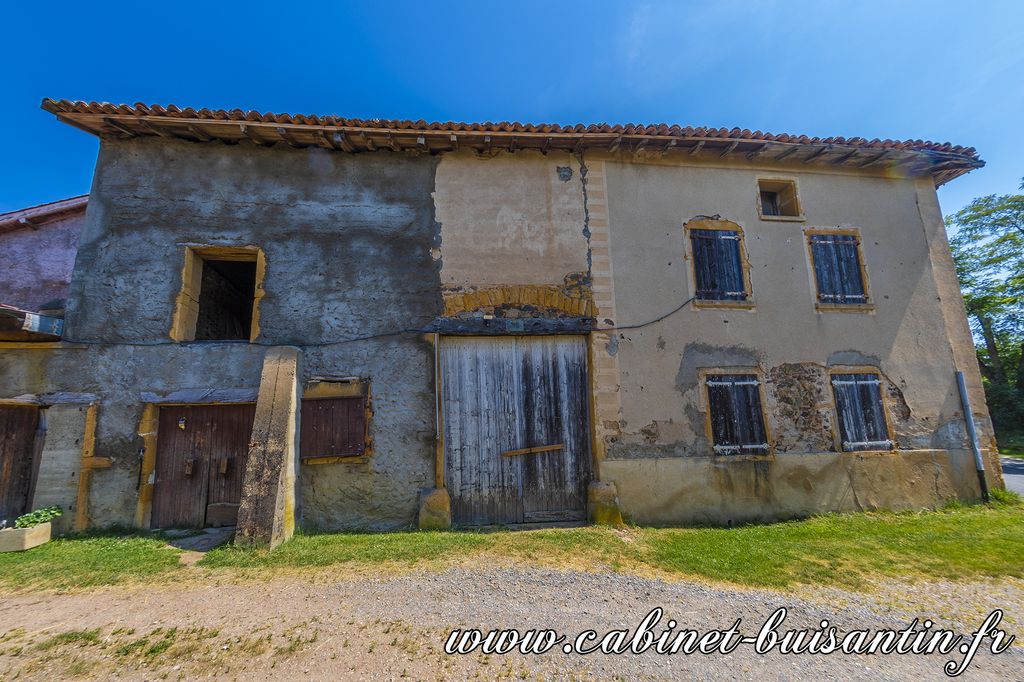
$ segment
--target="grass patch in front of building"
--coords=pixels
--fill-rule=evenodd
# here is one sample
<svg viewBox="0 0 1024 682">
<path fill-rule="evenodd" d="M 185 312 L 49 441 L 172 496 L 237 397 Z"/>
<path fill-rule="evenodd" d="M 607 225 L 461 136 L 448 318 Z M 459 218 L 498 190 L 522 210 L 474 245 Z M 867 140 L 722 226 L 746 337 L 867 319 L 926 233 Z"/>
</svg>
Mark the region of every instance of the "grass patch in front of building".
<svg viewBox="0 0 1024 682">
<path fill-rule="evenodd" d="M 952 505 L 944 510 L 929 512 L 831 514 L 798 521 L 730 528 L 622 528 L 591 527 L 510 532 L 398 532 L 394 533 L 299 535 L 272 552 L 227 548 L 214 549 L 198 565 L 218 569 L 258 569 L 320 567 L 386 570 L 388 566 L 438 568 L 475 562 L 489 562 L 642 574 L 666 578 L 695 576 L 756 587 L 783 588 L 798 584 L 819 584 L 861 589 L 876 575 L 952 579 L 1011 576 L 1024 578 L 1024 506 L 1016 495 L 999 491 L 992 505 Z"/>
<path fill-rule="evenodd" d="M 150 534 L 138 534 L 123 530 L 111 529 L 56 538 L 41 546 L 22 552 L 0 553 L 0 590 L 12 592 L 35 590 L 58 590 L 113 585 L 136 581 L 146 581 L 173 571 L 179 566 L 179 551 L 167 546 L 164 538 Z"/>
<path fill-rule="evenodd" d="M 864 589 L 876 576 L 955 580 L 1010 577 L 1024 578 L 1024 504 L 1014 494 L 995 490 L 991 505 L 952 504 L 940 511 L 891 513 L 831 514 L 798 521 L 727 528 L 589 527 L 522 531 L 474 531 L 300 534 L 272 552 L 223 546 L 210 552 L 193 568 L 180 565 L 179 551 L 167 546 L 161 535 L 111 531 L 60 538 L 26 552 L 0 554 L 0 592 L 78 589 L 109 585 L 190 580 L 244 580 L 289 575 L 331 579 L 461 567 L 472 569 L 483 566 L 536 567 L 631 574 L 668 579 L 703 579 L 749 586 L 781 589 L 802 584 Z"/>
</svg>

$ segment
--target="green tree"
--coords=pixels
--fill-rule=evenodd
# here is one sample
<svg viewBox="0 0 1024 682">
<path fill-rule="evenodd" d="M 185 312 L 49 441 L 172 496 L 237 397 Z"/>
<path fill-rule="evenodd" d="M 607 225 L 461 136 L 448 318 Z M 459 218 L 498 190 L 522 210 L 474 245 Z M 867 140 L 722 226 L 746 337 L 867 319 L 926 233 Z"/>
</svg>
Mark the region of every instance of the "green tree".
<svg viewBox="0 0 1024 682">
<path fill-rule="evenodd" d="M 950 242 L 969 318 L 978 343 L 978 356 L 986 386 L 986 395 L 996 428 L 1002 433 L 1024 430 L 1024 194 L 982 196 L 946 219 L 947 229 L 954 232 Z M 1019 187 L 1024 192 L 1024 179 Z"/>
</svg>

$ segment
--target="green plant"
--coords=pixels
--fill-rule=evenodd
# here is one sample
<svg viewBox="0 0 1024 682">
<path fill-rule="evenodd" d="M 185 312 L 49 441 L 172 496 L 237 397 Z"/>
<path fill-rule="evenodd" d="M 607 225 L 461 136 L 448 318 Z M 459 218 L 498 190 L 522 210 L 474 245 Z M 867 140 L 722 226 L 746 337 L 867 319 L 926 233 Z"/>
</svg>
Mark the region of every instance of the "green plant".
<svg viewBox="0 0 1024 682">
<path fill-rule="evenodd" d="M 15 528 L 28 528 L 48 522 L 62 515 L 62 511 L 60 507 L 54 506 L 39 509 L 19 517 L 15 521 Z"/>
</svg>

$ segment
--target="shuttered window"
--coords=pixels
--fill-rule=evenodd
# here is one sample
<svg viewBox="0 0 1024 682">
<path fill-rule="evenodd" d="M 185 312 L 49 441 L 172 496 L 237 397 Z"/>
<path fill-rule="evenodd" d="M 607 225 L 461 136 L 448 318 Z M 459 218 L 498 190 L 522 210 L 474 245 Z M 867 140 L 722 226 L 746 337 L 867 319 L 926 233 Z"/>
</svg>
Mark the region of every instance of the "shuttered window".
<svg viewBox="0 0 1024 682">
<path fill-rule="evenodd" d="M 891 449 L 894 444 L 890 437 L 885 417 L 881 391 L 881 382 L 878 375 L 869 373 L 860 374 L 832 374 L 832 383 L 838 418 L 843 451 L 854 451 Z"/>
<path fill-rule="evenodd" d="M 859 238 L 854 235 L 810 235 L 810 240 L 819 302 L 829 304 L 867 304 L 867 296 L 863 279 L 859 249 Z"/>
<path fill-rule="evenodd" d="M 700 300 L 724 300 L 741 301 L 747 299 L 741 252 L 741 234 L 734 230 L 715 230 L 693 229 L 690 233 L 693 252 L 696 286 L 696 298 Z"/>
<path fill-rule="evenodd" d="M 300 447 L 301 459 L 333 457 L 352 457 L 364 454 L 366 446 L 366 396 L 361 396 L 312 399 L 302 400 L 300 423 Z"/>
<path fill-rule="evenodd" d="M 708 375 L 706 379 L 714 452 L 720 455 L 747 454 L 769 454 L 769 449 L 761 403 L 760 380 L 755 374 L 728 374 L 724 375 Z"/>
</svg>

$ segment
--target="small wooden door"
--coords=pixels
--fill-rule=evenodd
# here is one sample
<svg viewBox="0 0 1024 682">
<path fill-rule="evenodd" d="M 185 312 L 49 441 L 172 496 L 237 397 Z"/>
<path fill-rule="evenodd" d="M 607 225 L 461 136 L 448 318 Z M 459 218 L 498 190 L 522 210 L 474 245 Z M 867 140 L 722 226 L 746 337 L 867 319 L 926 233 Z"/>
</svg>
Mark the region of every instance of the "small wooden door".
<svg viewBox="0 0 1024 682">
<path fill-rule="evenodd" d="M 590 479 L 591 463 L 585 336 L 523 337 L 448 337 L 442 340 L 441 361 L 446 484 L 452 499 L 453 522 L 459 525 L 511 524 L 585 519 L 586 487 Z"/>
<path fill-rule="evenodd" d="M 31 487 L 34 461 L 36 432 L 39 424 L 39 408 L 32 406 L 0 406 L 0 520 L 6 520 L 8 527 L 12 527 L 16 518 L 29 511 L 29 496 Z"/>
<path fill-rule="evenodd" d="M 255 409 L 253 404 L 232 405 L 191 405 L 161 407 L 159 420 L 155 487 L 151 525 L 156 528 L 221 526 L 234 524 L 236 520 Z"/>
</svg>

